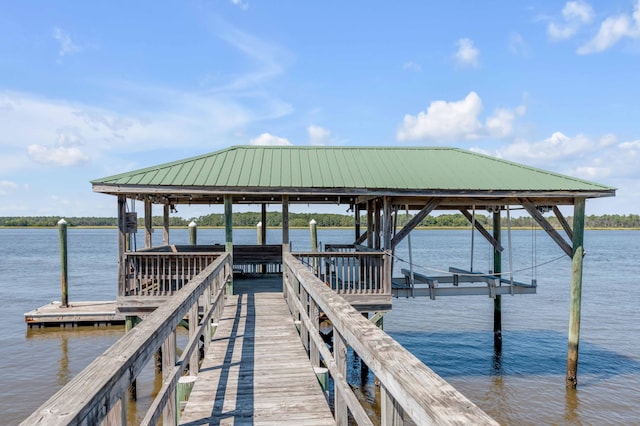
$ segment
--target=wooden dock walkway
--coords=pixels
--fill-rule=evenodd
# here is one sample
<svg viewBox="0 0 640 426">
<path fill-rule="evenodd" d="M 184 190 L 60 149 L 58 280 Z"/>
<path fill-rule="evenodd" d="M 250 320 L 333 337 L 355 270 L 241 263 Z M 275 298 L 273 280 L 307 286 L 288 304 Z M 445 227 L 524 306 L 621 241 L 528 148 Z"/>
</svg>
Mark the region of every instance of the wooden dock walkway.
<svg viewBox="0 0 640 426">
<path fill-rule="evenodd" d="M 219 325 L 204 359 L 196 382 L 179 424 L 188 425 L 219 424 L 226 425 L 250 424 L 257 425 L 327 425 L 335 423 L 328 404 L 304 349 L 281 290 L 282 282 L 280 277 L 256 280 L 239 280 L 234 283 L 236 295 L 228 297 Z"/>
</svg>

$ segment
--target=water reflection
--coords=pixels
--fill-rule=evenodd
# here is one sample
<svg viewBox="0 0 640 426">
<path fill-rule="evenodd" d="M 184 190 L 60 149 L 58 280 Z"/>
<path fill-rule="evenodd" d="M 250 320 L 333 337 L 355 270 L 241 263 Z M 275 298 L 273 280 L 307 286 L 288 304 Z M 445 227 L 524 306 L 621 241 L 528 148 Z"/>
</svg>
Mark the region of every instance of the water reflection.
<svg viewBox="0 0 640 426">
<path fill-rule="evenodd" d="M 71 378 L 71 373 L 69 367 L 68 341 L 68 336 L 62 335 L 60 341 L 60 346 L 61 352 L 58 371 L 57 374 L 57 385 L 63 386 L 67 384 Z"/>
</svg>

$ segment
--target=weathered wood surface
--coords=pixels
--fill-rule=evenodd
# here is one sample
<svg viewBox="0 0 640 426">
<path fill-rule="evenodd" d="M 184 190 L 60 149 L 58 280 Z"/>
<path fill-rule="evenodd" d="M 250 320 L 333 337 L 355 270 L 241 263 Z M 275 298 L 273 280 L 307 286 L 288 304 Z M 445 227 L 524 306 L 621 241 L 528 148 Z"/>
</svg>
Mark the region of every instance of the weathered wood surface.
<svg viewBox="0 0 640 426">
<path fill-rule="evenodd" d="M 26 323 L 30 326 L 50 326 L 59 325 L 98 324 L 103 323 L 107 324 L 124 322 L 125 316 L 116 312 L 116 301 L 85 301 L 83 302 L 71 302 L 68 307 L 62 308 L 60 302 L 53 302 L 28 312 L 24 314 Z"/>
<path fill-rule="evenodd" d="M 88 425 L 99 424 L 123 396 L 131 383 L 154 355 L 158 348 L 175 329 L 189 311 L 192 305 L 198 303 L 199 298 L 213 283 L 220 287 L 220 282 L 225 280 L 231 271 L 230 259 L 228 255 L 223 255 L 212 264 L 198 277 L 194 279 L 171 299 L 158 308 L 136 327 L 120 339 L 95 360 L 20 424 L 25 426 L 40 425 Z M 221 274 L 223 279 L 218 279 Z"/>
<path fill-rule="evenodd" d="M 254 424 L 329 425 L 334 423 L 332 415 L 301 342 L 286 304 L 280 292 L 249 292 L 229 297 L 215 335 L 207 352 L 196 382 L 181 418 L 181 424 L 188 425 L 217 424 Z"/>
<path fill-rule="evenodd" d="M 333 325 L 334 337 L 339 334 L 375 375 L 387 392 L 402 408 L 403 414 L 419 425 L 437 424 L 442 425 L 497 425 L 495 421 L 398 343 L 364 317 L 342 298 L 330 289 L 292 255 L 287 253 L 283 256 L 285 264 L 286 292 L 293 305 L 300 305 L 291 298 L 304 292 L 295 290 L 298 284 L 327 316 Z M 330 361 L 328 366 L 333 375 L 336 370 L 335 364 Z M 296 309 L 304 313 L 304 307 Z M 303 297 L 302 304 L 306 303 Z"/>
</svg>

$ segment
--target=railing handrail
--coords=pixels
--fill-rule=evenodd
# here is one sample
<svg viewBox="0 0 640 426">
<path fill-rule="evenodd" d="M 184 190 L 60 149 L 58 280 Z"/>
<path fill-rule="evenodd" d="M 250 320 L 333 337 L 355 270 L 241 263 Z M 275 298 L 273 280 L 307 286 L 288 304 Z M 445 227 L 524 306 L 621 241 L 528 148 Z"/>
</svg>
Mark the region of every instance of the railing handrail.
<svg viewBox="0 0 640 426">
<path fill-rule="evenodd" d="M 292 254 L 284 253 L 283 260 L 287 270 L 292 272 L 303 289 L 319 310 L 325 313 L 333 325 L 335 342 L 336 335 L 354 350 L 380 381 L 382 386 L 392 398 L 416 424 L 479 424 L 496 425 L 496 422 L 452 386 L 439 376 L 382 330 L 365 318 L 343 298 L 330 289 L 296 258 Z M 287 290 L 287 297 L 291 297 L 292 288 Z M 306 316 L 306 299 L 302 304 Z"/>
<path fill-rule="evenodd" d="M 21 425 L 54 425 L 99 424 L 124 395 L 129 385 L 133 381 L 163 343 L 176 328 L 211 283 L 212 279 L 221 274 L 227 275 L 231 271 L 230 256 L 225 252 L 173 296 L 151 313 L 138 325 L 122 337 L 21 423 Z"/>
</svg>

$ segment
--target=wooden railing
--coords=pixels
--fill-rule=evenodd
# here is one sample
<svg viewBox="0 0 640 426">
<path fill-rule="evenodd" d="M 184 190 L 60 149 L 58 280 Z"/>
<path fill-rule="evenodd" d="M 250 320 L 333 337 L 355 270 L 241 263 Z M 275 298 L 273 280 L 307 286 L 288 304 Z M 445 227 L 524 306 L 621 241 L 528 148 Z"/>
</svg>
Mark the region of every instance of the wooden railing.
<svg viewBox="0 0 640 426">
<path fill-rule="evenodd" d="M 221 254 L 216 260 L 191 280 L 171 298 L 166 301 L 95 360 L 23 422 L 23 426 L 42 425 L 73 425 L 126 424 L 126 407 L 127 389 L 158 350 L 162 346 L 163 372 L 163 384 L 142 422 L 143 425 L 155 425 L 162 415 L 164 425 L 176 425 L 177 410 L 175 389 L 179 379 L 187 369 L 192 374 L 197 374 L 199 359 L 199 340 L 204 336 L 205 351 L 211 338 L 212 322 L 217 322 L 222 312 L 225 284 L 232 274 L 231 257 L 227 254 Z M 189 340 L 177 362 L 175 340 L 176 328 L 187 314 L 190 320 L 199 317 L 200 307 L 203 313 L 201 321 L 189 321 Z"/>
<path fill-rule="evenodd" d="M 124 293 L 118 296 L 170 296 L 180 289 L 219 257 L 222 253 L 175 252 L 140 251 L 125 253 L 125 278 Z"/>
<path fill-rule="evenodd" d="M 391 294 L 391 278 L 387 266 L 390 261 L 390 256 L 384 252 L 326 251 L 328 252 L 297 252 L 292 254 L 319 279 L 339 294 L 346 295 L 362 295 Z"/>
<path fill-rule="evenodd" d="M 373 372 L 380 382 L 381 408 L 380 425 L 394 425 L 412 422 L 419 425 L 436 424 L 455 424 L 496 425 L 497 423 L 449 384 L 436 374 L 389 336 L 364 317 L 336 292 L 330 290 L 311 270 L 292 254 L 284 253 L 283 258 L 283 285 L 285 297 L 294 318 L 300 321 L 300 336 L 314 366 L 325 365 L 334 381 L 334 412 L 337 425 L 348 425 L 349 413 L 358 425 L 374 425 L 347 381 L 346 360 L 349 346 Z M 333 325 L 333 352 L 328 349 L 319 332 L 319 313 L 324 312 Z"/>
<path fill-rule="evenodd" d="M 178 245 L 169 245 L 125 253 L 125 270 L 124 285 L 119 292 L 119 296 L 170 296 L 180 289 L 203 270 L 224 252 L 224 245 L 202 245 L 198 246 Z M 245 273 L 281 273 L 282 255 L 282 245 L 235 245 L 233 251 L 234 271 Z"/>
</svg>

